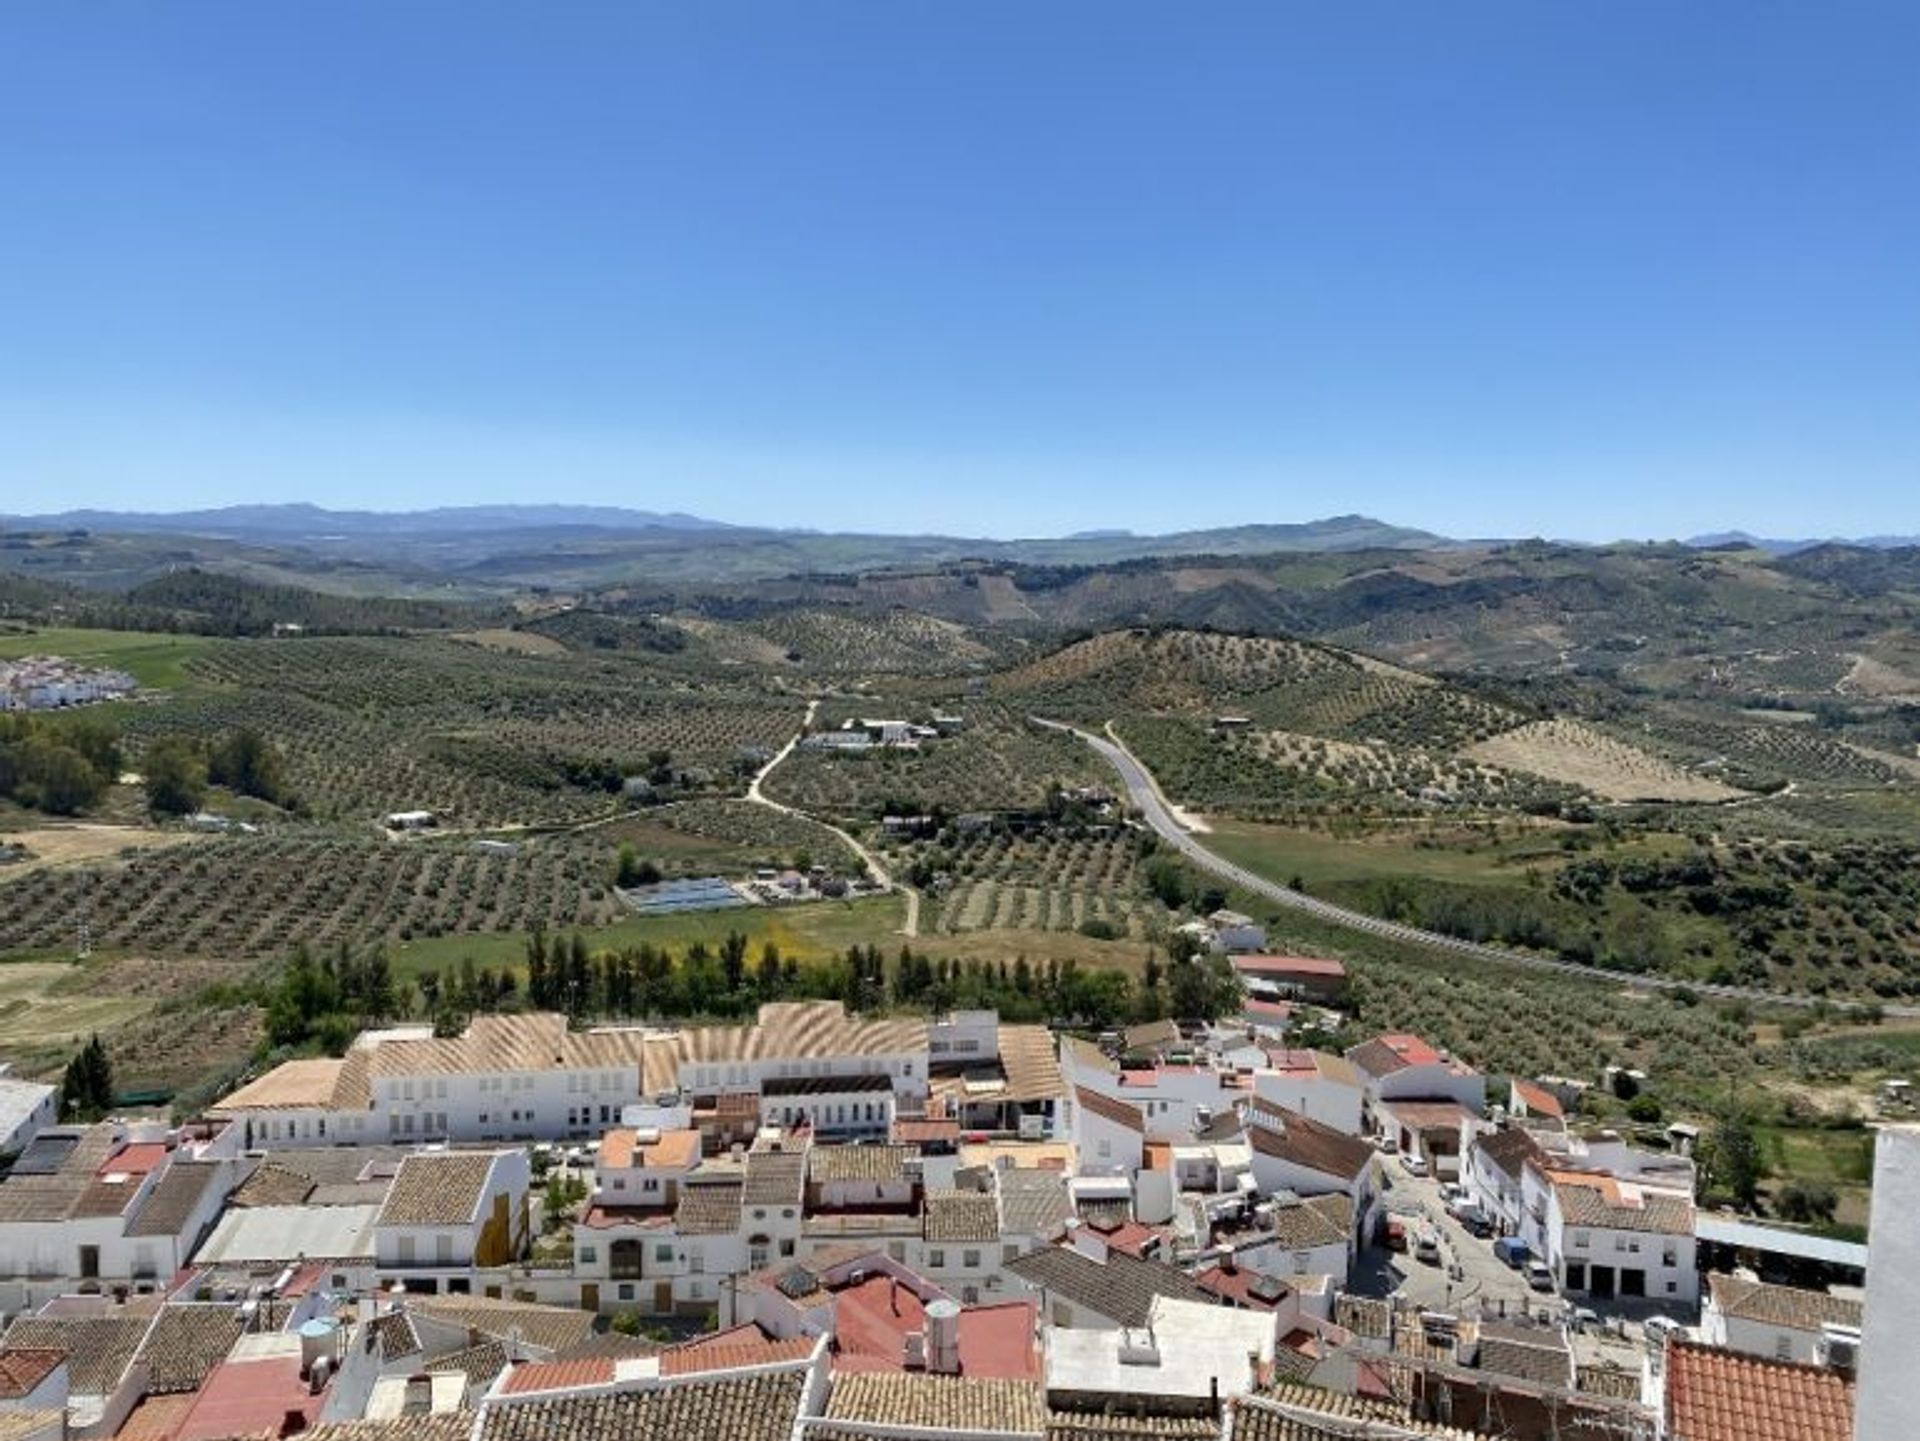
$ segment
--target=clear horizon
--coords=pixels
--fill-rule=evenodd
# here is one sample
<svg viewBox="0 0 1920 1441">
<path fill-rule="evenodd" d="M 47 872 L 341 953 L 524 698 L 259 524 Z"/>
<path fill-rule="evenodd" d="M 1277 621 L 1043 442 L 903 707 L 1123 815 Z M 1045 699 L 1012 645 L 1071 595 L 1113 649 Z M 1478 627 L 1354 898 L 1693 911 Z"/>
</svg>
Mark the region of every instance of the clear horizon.
<svg viewBox="0 0 1920 1441">
<path fill-rule="evenodd" d="M 1784 538 L 1920 533 L 1919 93 L 1905 74 L 1920 11 L 1873 3 L 1836 16 L 1710 4 L 1585 12 L 1510 5 L 1342 14 L 1232 5 L 1178 21 L 1145 5 L 977 6 L 965 12 L 744 4 L 717 16 L 582 4 L 562 29 L 523 6 L 349 1 L 309 14 L 220 3 L 173 11 L 115 4 L 14 12 L 0 23 L 0 151 L 13 205 L 0 239 L 0 511 L 186 510 L 303 499 L 334 509 L 416 509 L 547 497 L 806 529 L 1012 538 L 1122 528 L 1145 534 L 1360 513 L 1454 537 L 1675 538 L 1730 529 Z"/>
</svg>

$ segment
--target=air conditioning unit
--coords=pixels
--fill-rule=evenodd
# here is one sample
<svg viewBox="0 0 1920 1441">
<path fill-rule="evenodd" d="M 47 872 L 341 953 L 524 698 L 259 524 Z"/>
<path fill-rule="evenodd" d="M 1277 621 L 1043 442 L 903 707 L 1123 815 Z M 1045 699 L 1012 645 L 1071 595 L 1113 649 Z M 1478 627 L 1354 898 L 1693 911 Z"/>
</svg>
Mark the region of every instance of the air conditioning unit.
<svg viewBox="0 0 1920 1441">
<path fill-rule="evenodd" d="M 1856 1369 L 1861 1341 L 1861 1331 L 1857 1328 L 1834 1323 L 1825 1323 L 1816 1350 L 1816 1360 L 1822 1365 L 1834 1370 L 1850 1372 Z"/>
</svg>

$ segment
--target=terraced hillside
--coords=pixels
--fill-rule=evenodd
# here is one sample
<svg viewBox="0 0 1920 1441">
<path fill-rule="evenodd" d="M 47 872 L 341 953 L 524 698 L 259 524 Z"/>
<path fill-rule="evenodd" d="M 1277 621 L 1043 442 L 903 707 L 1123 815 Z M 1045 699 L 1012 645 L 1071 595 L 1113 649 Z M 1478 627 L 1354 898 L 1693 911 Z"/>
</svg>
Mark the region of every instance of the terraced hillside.
<svg viewBox="0 0 1920 1441">
<path fill-rule="evenodd" d="M 1583 799 L 1711 802 L 1733 798 L 1740 792 L 1571 722 L 1540 721 L 1496 701 L 1379 660 L 1299 640 L 1176 631 L 1122 631 L 1076 643 L 997 678 L 999 691 L 1048 714 L 1092 724 L 1111 722 L 1178 800 L 1208 811 L 1287 818 L 1330 805 L 1380 809 L 1428 808 L 1549 809 Z"/>
<path fill-rule="evenodd" d="M 793 734 L 803 704 L 744 678 L 696 674 L 662 665 L 650 654 L 519 654 L 434 636 L 229 641 L 214 643 L 186 665 L 190 684 L 165 704 L 132 708 L 128 717 L 129 737 L 139 744 L 167 735 L 207 736 L 246 725 L 284 749 L 295 790 L 313 818 L 366 822 L 390 810 L 431 809 L 464 828 L 541 824 L 585 819 L 613 807 L 625 775 L 660 775 L 663 787 L 726 792 L 742 789 L 741 775 Z"/>
</svg>

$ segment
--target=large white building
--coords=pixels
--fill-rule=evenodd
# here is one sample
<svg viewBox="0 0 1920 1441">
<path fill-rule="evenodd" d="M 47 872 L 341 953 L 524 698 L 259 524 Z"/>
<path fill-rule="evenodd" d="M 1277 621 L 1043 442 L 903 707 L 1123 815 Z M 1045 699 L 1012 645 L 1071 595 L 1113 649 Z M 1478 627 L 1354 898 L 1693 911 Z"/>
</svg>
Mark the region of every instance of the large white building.
<svg viewBox="0 0 1920 1441">
<path fill-rule="evenodd" d="M 930 1051 L 925 1021 L 851 1017 L 838 1001 L 768 1003 L 751 1024 L 664 1030 L 625 1025 L 571 1030 L 564 1016 L 549 1013 L 476 1017 L 461 1036 L 437 1039 L 424 1027 L 365 1033 L 344 1058 L 291 1060 L 226 1097 L 208 1113 L 243 1124 L 248 1147 L 442 1141 L 469 1143 L 587 1139 L 618 1123 L 626 1107 L 672 1092 L 690 1098 L 697 1116 L 714 1116 L 734 1100 L 744 1102 L 750 1130 L 763 1105 L 806 1107 L 808 1090 L 834 1106 L 830 1124 L 853 1131 L 852 1105 L 919 1109 L 927 1095 Z M 884 1078 L 892 1095 L 878 1096 L 872 1078 Z"/>
</svg>

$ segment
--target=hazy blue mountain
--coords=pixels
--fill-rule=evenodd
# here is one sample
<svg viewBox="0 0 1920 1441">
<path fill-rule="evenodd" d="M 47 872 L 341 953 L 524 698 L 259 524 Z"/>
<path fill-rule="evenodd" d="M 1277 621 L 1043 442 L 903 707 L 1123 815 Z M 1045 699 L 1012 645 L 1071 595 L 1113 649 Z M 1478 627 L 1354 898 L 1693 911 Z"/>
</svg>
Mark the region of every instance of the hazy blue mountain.
<svg viewBox="0 0 1920 1441">
<path fill-rule="evenodd" d="M 43 530 L 92 530 L 278 540 L 316 539 L 355 535 L 438 534 L 578 528 L 615 531 L 732 529 L 726 524 L 682 513 L 663 513 L 602 506 L 541 505 L 499 505 L 437 508 L 402 512 L 332 511 L 305 502 L 172 512 L 135 512 L 79 510 L 37 515 L 0 517 L 0 521 L 13 528 Z"/>
</svg>

